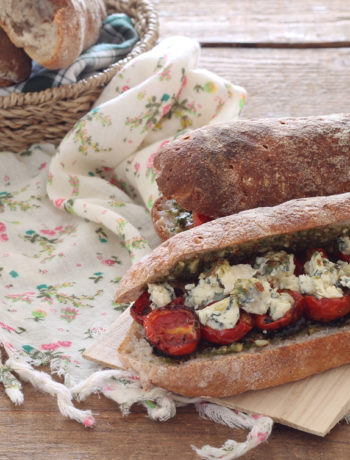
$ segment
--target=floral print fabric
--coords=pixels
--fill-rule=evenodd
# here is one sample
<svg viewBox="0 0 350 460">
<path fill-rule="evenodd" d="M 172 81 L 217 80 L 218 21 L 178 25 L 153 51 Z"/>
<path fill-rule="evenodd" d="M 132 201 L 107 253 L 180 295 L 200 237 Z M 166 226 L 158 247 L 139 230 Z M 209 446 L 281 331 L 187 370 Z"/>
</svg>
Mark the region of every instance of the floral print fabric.
<svg viewBox="0 0 350 460">
<path fill-rule="evenodd" d="M 238 116 L 246 98 L 244 90 L 205 70 L 198 68 L 199 48 L 197 42 L 183 37 L 174 37 L 163 41 L 152 50 L 131 61 L 107 86 L 93 108 L 65 137 L 57 149 L 48 144 L 34 145 L 19 154 L 1 151 L 0 176 L 0 271 L 1 293 L 0 340 L 10 357 L 22 360 L 34 366 L 49 364 L 53 373 L 63 376 L 66 387 L 71 387 L 98 370 L 99 366 L 81 357 L 83 352 L 95 338 L 104 333 L 126 306 L 113 303 L 113 297 L 116 285 L 131 263 L 142 257 L 159 243 L 151 222 L 149 211 L 158 194 L 153 158 L 162 145 L 185 131 L 213 122 L 231 119 Z M 3 365 L 0 377 L 7 387 L 20 385 Z"/>
<path fill-rule="evenodd" d="M 11 400 L 19 405 L 23 400 L 20 379 L 25 380 L 57 397 L 61 413 L 90 427 L 96 422 L 90 412 L 75 408 L 71 399 L 85 399 L 91 392 L 98 391 L 117 402 L 125 414 L 134 402 L 142 403 L 152 419 L 165 421 L 175 414 L 176 406 L 195 402 L 155 387 L 148 391 L 142 390 L 138 377 L 122 370 L 106 370 L 82 357 L 83 352 L 99 336 L 105 333 L 127 305 L 114 303 L 113 297 L 116 286 L 130 265 L 145 255 L 160 242 L 154 231 L 150 217 L 150 210 L 159 193 L 156 184 L 157 171 L 153 168 L 153 159 L 163 145 L 186 131 L 214 122 L 232 119 L 238 116 L 245 101 L 245 90 L 205 70 L 198 68 L 199 48 L 197 42 L 183 37 L 173 37 L 162 42 L 152 50 L 131 61 L 106 87 L 90 112 L 85 115 L 64 138 L 58 148 L 48 144 L 34 145 L 19 154 L 0 152 L 0 342 L 9 357 L 4 364 L 0 354 L 0 381 Z M 225 412 L 217 406 L 200 401 L 196 406 L 201 416 L 232 426 L 243 426 L 250 431 L 245 443 L 230 440 L 221 448 L 214 450 L 209 445 L 195 451 L 203 458 L 237 458 L 266 439 L 272 430 L 272 420 L 267 418 L 256 419 L 234 411 Z M 51 373 L 61 376 L 63 384 L 52 380 L 49 375 L 33 369 L 44 364 L 50 366 Z"/>
</svg>

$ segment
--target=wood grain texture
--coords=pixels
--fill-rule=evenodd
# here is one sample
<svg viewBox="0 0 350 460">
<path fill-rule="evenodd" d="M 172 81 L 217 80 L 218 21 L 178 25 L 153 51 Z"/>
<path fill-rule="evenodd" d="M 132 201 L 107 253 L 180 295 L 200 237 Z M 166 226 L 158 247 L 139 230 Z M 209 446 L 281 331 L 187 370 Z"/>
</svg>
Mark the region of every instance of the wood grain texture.
<svg viewBox="0 0 350 460">
<path fill-rule="evenodd" d="M 162 37 L 181 34 L 198 39 L 202 44 L 251 45 L 279 46 L 288 45 L 305 46 L 330 44 L 334 46 L 348 44 L 350 40 L 350 3 L 343 0 L 281 0 L 277 2 L 273 0 L 205 0 L 201 1 L 173 0 L 153 0 L 160 14 L 160 33 Z"/>
<path fill-rule="evenodd" d="M 231 408 L 241 410 L 248 413 L 257 413 L 269 416 L 278 422 L 296 429 L 320 436 L 326 436 L 330 431 L 350 410 L 350 397 L 348 389 L 350 378 L 350 365 L 339 367 L 299 381 L 286 384 L 281 386 L 253 392 L 253 391 L 227 398 L 212 400 L 215 402 Z"/>
<path fill-rule="evenodd" d="M 193 406 L 179 408 L 176 417 L 164 423 L 154 422 L 147 418 L 143 409 L 135 407 L 129 417 L 123 417 L 115 404 L 108 400 L 97 396 L 90 397 L 88 402 L 78 405 L 83 409 L 92 409 L 97 420 L 97 426 L 92 429 L 87 429 L 75 422 L 64 419 L 59 413 L 54 399 L 33 389 L 30 385 L 24 384 L 25 403 L 17 408 L 2 394 L 0 400 L 0 460 L 7 460 L 84 460 L 162 460 L 166 459 L 199 460 L 190 445 L 198 447 L 208 444 L 219 447 L 228 439 L 243 441 L 248 433 L 242 430 L 235 430 L 200 419 Z M 343 460 L 348 459 L 350 450 L 349 426 L 342 421 L 326 438 L 321 438 L 282 426 L 276 425 L 269 440 L 244 456 L 244 460 L 270 459 L 283 460 L 302 459 Z"/>
<path fill-rule="evenodd" d="M 349 111 L 348 98 L 343 96 L 349 94 L 350 82 L 350 48 L 338 49 L 269 49 L 261 48 L 257 49 L 227 48 L 204 48 L 201 53 L 200 66 L 212 71 L 236 84 L 243 86 L 248 92 L 247 104 L 242 114 L 242 118 L 306 116 L 345 112 Z"/>
</svg>

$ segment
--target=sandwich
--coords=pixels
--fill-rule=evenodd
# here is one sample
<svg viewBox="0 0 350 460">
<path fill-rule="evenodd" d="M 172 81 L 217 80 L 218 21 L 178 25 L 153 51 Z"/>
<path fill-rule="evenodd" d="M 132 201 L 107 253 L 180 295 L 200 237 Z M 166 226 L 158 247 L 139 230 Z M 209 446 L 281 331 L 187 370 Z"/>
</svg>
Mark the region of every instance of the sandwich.
<svg viewBox="0 0 350 460">
<path fill-rule="evenodd" d="M 260 207 L 213 220 L 176 235 L 167 240 L 130 268 L 118 285 L 115 298 L 116 302 L 132 302 L 130 313 L 135 320 L 119 348 L 119 357 L 125 367 L 138 373 L 144 388 L 155 385 L 189 397 L 221 397 L 274 386 L 301 379 L 350 362 L 350 193 L 297 199 L 271 207 Z"/>
<path fill-rule="evenodd" d="M 271 206 L 297 198 L 345 193 L 350 190 L 350 114 L 335 114 L 326 116 L 298 118 L 241 120 L 209 125 L 190 132 L 165 145 L 154 159 L 154 166 L 159 172 L 157 183 L 162 195 L 154 204 L 152 210 L 152 217 L 155 229 L 163 241 L 175 234 L 210 220 L 253 208 Z"/>
</svg>

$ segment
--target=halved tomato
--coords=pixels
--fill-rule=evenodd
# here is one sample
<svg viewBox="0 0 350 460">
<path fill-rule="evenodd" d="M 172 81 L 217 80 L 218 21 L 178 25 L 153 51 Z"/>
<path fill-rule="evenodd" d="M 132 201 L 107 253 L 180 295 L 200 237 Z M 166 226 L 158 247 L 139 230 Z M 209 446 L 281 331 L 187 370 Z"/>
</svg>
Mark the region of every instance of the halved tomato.
<svg viewBox="0 0 350 460">
<path fill-rule="evenodd" d="M 350 255 L 346 254 L 343 253 L 339 251 L 338 253 L 337 251 L 337 258 L 348 263 L 350 263 Z"/>
<path fill-rule="evenodd" d="M 152 311 L 150 298 L 150 294 L 146 290 L 144 293 L 139 296 L 139 297 L 130 308 L 130 313 L 134 320 L 140 324 L 142 325 L 144 320 L 145 316 Z"/>
<path fill-rule="evenodd" d="M 143 323 L 146 337 L 153 346 L 165 354 L 171 356 L 182 356 L 192 353 L 196 348 L 200 339 L 200 326 L 199 321 L 195 313 L 189 308 L 184 306 L 176 305 L 157 308 L 149 313 L 144 319 Z"/>
<path fill-rule="evenodd" d="M 292 296 L 294 300 L 294 305 L 280 318 L 274 321 L 268 314 L 262 315 L 255 315 L 255 319 L 256 327 L 261 330 L 265 330 L 269 331 L 281 329 L 298 321 L 301 317 L 303 313 L 304 307 L 304 296 L 296 291 L 288 290 L 281 290 L 278 292 L 285 292 Z"/>
<path fill-rule="evenodd" d="M 321 322 L 328 322 L 340 318 L 344 316 L 350 312 L 350 295 L 345 295 L 339 298 L 325 298 L 317 299 L 316 297 L 309 295 L 304 296 L 305 302 L 305 316 L 309 319 Z"/>
</svg>

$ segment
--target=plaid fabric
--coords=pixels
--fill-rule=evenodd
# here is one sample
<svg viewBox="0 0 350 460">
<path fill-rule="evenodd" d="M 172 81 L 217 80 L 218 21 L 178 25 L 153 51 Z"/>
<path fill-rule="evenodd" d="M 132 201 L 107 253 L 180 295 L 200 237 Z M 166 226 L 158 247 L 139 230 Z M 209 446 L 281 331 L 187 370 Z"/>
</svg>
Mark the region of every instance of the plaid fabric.
<svg viewBox="0 0 350 460">
<path fill-rule="evenodd" d="M 102 27 L 100 36 L 96 44 L 83 52 L 73 64 L 66 68 L 54 71 L 46 69 L 34 62 L 32 72 L 30 78 L 24 82 L 10 87 L 0 89 L 0 96 L 6 96 L 13 92 L 35 92 L 50 88 L 57 87 L 62 85 L 74 83 L 108 67 L 115 62 L 128 54 L 138 39 L 138 35 L 133 25 L 131 19 L 126 15 L 121 13 L 108 16 L 104 22 Z"/>
</svg>

